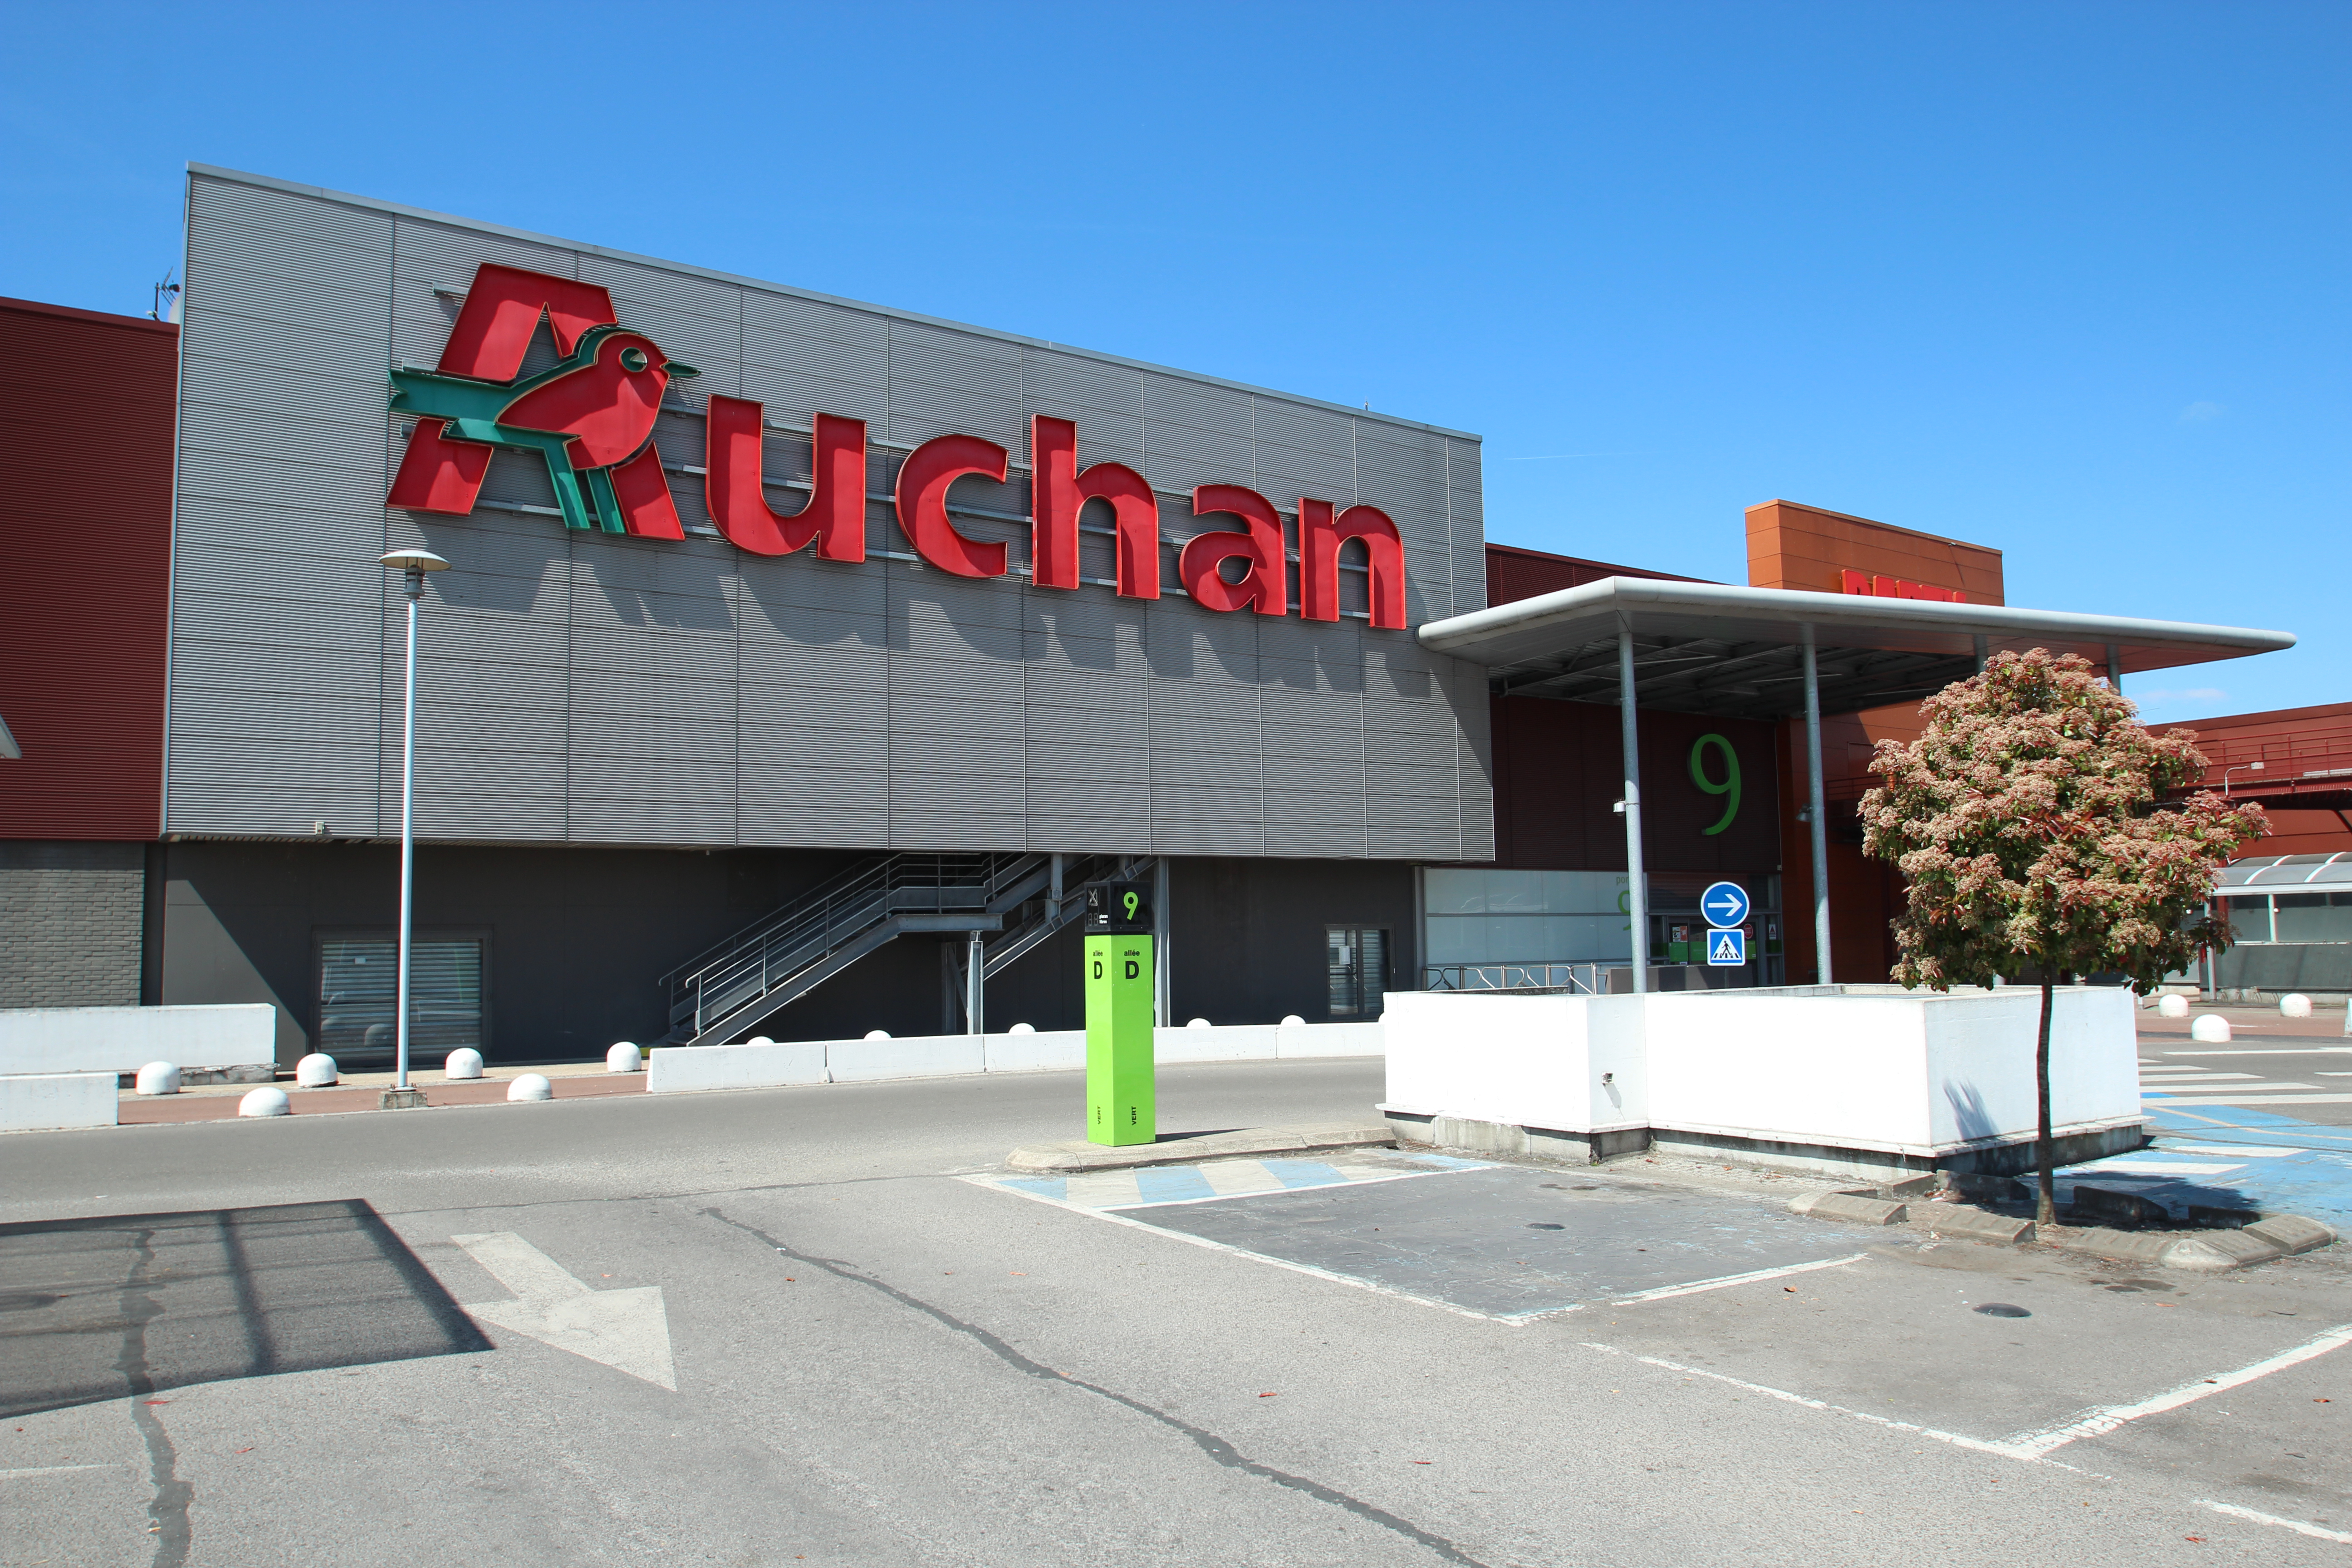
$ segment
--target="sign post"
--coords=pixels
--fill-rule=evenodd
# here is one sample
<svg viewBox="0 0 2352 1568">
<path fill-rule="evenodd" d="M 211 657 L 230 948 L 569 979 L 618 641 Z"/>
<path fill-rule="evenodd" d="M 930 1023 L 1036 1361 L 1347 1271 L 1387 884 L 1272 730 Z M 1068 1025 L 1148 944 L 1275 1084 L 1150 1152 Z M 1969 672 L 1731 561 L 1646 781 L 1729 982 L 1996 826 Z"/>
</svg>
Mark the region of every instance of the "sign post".
<svg viewBox="0 0 2352 1568">
<path fill-rule="evenodd" d="M 1745 924 L 1753 906 L 1745 889 L 1736 883 L 1721 881 L 1710 885 L 1700 897 L 1700 907 L 1710 928 L 1706 934 L 1706 964 L 1717 967 L 1742 967 L 1748 963 Z"/>
<path fill-rule="evenodd" d="M 1156 1139 L 1154 1037 L 1155 958 L 1150 883 L 1138 881 L 1094 884 L 1087 889 L 1084 947 L 1087 1049 L 1087 1139 L 1093 1143 L 1117 1146 L 1149 1143 Z"/>
</svg>

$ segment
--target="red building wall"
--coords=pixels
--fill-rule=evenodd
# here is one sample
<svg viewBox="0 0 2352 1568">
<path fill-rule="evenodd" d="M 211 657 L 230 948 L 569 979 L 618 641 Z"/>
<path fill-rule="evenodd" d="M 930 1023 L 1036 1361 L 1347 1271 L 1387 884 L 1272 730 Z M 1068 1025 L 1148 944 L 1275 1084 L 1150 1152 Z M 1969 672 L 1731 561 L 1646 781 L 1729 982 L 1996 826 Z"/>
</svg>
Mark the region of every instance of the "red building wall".
<svg viewBox="0 0 2352 1568">
<path fill-rule="evenodd" d="M 2271 819 L 2271 834 L 2247 852 L 2252 856 L 2352 852 L 2352 702 L 2224 716 L 2153 726 L 2156 730 L 2189 729 L 2210 764 L 2204 786 L 2263 804 Z"/>
<path fill-rule="evenodd" d="M 1623 869 L 1625 862 L 1622 820 L 1611 807 L 1622 795 L 1619 716 L 1614 705 L 1503 696 L 1491 704 L 1497 867 L 1517 869 Z M 1641 715 L 1645 866 L 1652 872 L 1759 876 L 1777 870 L 1780 858 L 1772 724 L 1644 710 Z M 1488 603 L 1500 605 L 1616 576 L 1678 581 L 1699 579 L 1490 543 L 1486 550 Z M 1723 735 L 1739 760 L 1743 800 L 1732 822 L 1716 834 L 1704 831 L 1723 817 L 1727 797 L 1702 792 L 1689 776 L 1689 759 L 1696 741 L 1707 732 Z M 1711 751 L 1706 763 L 1711 781 L 1723 782 L 1721 754 Z"/>
<path fill-rule="evenodd" d="M 5 610 L 0 612 L 0 711 L 24 754 L 0 763 L 0 839 L 152 840 L 160 825 L 177 327 L 148 321 L 0 298 L 0 415 L 11 463 L 0 506 L 5 545 Z"/>
</svg>

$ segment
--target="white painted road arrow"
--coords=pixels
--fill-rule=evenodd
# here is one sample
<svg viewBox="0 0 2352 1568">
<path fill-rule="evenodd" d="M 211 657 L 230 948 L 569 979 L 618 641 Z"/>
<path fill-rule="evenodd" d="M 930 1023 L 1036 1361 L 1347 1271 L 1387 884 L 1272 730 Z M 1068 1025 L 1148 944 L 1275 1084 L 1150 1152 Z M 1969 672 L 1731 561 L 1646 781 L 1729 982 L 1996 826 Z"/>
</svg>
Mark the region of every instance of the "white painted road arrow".
<svg viewBox="0 0 2352 1568">
<path fill-rule="evenodd" d="M 519 1299 L 513 1301 L 466 1306 L 463 1310 L 481 1321 L 516 1331 L 673 1391 L 677 1389 L 663 1294 L 659 1286 L 593 1291 L 514 1232 L 453 1236 L 452 1239 Z"/>
</svg>

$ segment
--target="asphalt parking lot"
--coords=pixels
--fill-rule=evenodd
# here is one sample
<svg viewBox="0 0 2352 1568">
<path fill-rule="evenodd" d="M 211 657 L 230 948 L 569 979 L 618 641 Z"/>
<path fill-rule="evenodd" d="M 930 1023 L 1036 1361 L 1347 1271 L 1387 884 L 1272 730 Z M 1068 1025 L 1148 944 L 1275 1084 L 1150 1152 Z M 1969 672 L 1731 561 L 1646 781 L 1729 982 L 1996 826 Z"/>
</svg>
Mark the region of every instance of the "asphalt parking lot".
<svg viewBox="0 0 2352 1568">
<path fill-rule="evenodd" d="M 2194 1552 L 2291 1563 L 2340 1561 L 2352 1530 L 2348 1268 L 2338 1248 L 2219 1278 L 2148 1272 L 2074 1254 L 1939 1242 L 1790 1217 L 1777 1186 L 1636 1161 L 1583 1173 L 1381 1155 L 1199 1171 L 1108 1194 L 1013 1190 L 1003 1152 L 1066 1131 L 1078 1080 L 1059 1074 L 157 1127 L 16 1138 L 1 1215 L 0 1475 L 13 1521 L 0 1563 L 615 1563 L 1484 1564 L 2177 1562 Z M 1168 1069 L 1166 1122 L 1204 1128 L 1353 1119 L 1379 1095 L 1379 1064 L 1355 1060 Z"/>
</svg>

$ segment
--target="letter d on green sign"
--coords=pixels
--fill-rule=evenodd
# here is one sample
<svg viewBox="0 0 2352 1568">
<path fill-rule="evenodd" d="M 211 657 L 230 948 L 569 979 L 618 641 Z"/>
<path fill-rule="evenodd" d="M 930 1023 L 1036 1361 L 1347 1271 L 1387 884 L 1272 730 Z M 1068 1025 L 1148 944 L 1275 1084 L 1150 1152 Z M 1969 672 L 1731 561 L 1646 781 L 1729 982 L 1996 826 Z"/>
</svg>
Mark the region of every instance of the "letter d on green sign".
<svg viewBox="0 0 2352 1568">
<path fill-rule="evenodd" d="M 1087 934 L 1084 945 L 1087 1048 L 1087 1138 L 1091 1142 L 1114 1146 L 1150 1143 L 1157 1138 L 1153 1023 L 1154 948 L 1152 936 L 1133 934 Z"/>
</svg>

